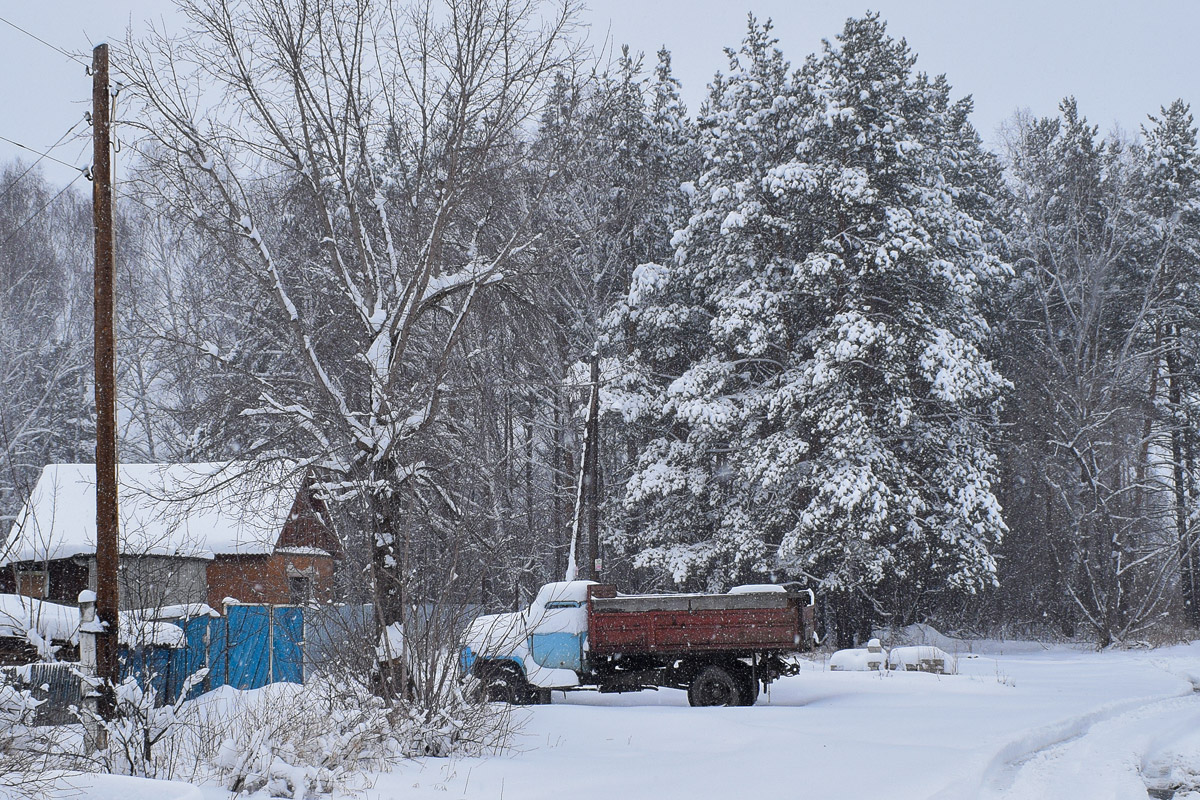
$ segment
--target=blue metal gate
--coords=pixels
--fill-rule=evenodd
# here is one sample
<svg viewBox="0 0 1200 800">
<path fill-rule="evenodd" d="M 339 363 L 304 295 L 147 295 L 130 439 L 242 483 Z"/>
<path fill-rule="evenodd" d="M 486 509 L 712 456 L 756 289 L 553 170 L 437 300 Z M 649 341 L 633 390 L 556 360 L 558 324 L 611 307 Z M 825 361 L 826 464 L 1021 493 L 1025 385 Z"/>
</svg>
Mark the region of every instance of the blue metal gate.
<svg viewBox="0 0 1200 800">
<path fill-rule="evenodd" d="M 185 632 L 186 646 L 170 650 L 163 648 L 121 649 L 122 676 L 134 676 L 143 687 L 148 676 L 162 702 L 173 702 L 181 695 L 187 678 L 206 666 L 209 674 L 188 691 L 189 700 L 206 691 L 228 685 L 238 689 L 256 689 L 273 682 L 303 683 L 304 639 L 304 608 L 294 606 L 235 605 L 227 607 L 226 617 L 199 617 L 177 623 Z"/>
</svg>

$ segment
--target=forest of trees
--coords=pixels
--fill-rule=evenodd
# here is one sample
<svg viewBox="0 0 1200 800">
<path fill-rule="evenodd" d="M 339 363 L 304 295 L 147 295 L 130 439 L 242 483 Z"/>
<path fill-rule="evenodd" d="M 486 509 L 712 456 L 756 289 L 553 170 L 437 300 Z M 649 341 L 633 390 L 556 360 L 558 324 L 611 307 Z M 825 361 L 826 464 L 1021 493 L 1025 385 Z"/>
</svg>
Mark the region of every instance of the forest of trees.
<svg viewBox="0 0 1200 800">
<path fill-rule="evenodd" d="M 816 53 L 790 64 L 766 24 L 752 18 L 697 109 L 684 108 L 668 51 L 599 58 L 585 49 L 571 9 L 514 0 L 466 0 L 443 6 L 268 0 L 184 0 L 186 31 L 140 35 L 121 50 L 118 325 L 120 456 L 125 462 L 285 461 L 316 476 L 346 544 L 343 593 L 402 615 L 403 604 L 435 595 L 509 608 L 567 569 L 579 473 L 590 353 L 601 354 L 601 575 L 625 589 L 724 590 L 736 583 L 799 580 L 819 591 L 827 631 L 847 643 L 878 625 L 930 620 L 950 630 L 1090 639 L 1101 646 L 1200 627 L 1197 538 L 1200 514 L 1200 154 L 1189 105 L 1169 98 L 1136 132 L 1102 134 L 1069 97 L 1051 119 L 1015 114 L 991 153 L 946 77 L 925 75 L 910 47 L 875 14 L 851 20 Z M 6 529 L 45 463 L 92 460 L 90 203 L 82 193 L 52 185 L 28 161 L 0 169 L 0 527 Z"/>
</svg>

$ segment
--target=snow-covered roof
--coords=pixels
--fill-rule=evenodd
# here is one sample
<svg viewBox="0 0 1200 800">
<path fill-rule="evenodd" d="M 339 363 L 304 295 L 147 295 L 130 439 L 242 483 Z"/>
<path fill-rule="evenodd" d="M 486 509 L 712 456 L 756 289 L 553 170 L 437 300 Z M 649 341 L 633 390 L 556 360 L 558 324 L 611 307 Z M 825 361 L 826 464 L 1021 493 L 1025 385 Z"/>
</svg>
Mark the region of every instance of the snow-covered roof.
<svg viewBox="0 0 1200 800">
<path fill-rule="evenodd" d="M 0 594 L 0 636 L 24 639 L 34 645 L 44 657 L 51 655 L 50 644 L 51 640 L 77 643 L 80 624 L 80 612 L 78 608 L 11 594 Z M 164 617 L 160 610 L 120 611 L 119 640 L 121 644 L 137 646 L 154 645 L 176 648 L 186 646 L 186 636 L 182 628 L 170 622 L 162 621 Z M 194 604 L 194 608 L 212 610 L 202 604 Z"/>
<path fill-rule="evenodd" d="M 177 464 L 121 464 L 118 473 L 118 502 L 122 555 L 166 555 L 211 558 L 216 554 L 266 554 L 272 552 L 299 490 L 303 477 L 285 465 L 270 466 L 252 465 L 242 462 Z M 0 548 L 0 566 L 16 561 L 46 560 L 95 553 L 96 506 L 95 467 L 89 464 L 54 464 L 46 466 L 27 502 L 18 515 L 5 545 Z"/>
<path fill-rule="evenodd" d="M 0 594 L 0 636 L 30 639 L 34 641 L 67 640 L 73 639 L 78 628 L 80 615 L 78 609 L 23 596 L 10 594 Z"/>
</svg>

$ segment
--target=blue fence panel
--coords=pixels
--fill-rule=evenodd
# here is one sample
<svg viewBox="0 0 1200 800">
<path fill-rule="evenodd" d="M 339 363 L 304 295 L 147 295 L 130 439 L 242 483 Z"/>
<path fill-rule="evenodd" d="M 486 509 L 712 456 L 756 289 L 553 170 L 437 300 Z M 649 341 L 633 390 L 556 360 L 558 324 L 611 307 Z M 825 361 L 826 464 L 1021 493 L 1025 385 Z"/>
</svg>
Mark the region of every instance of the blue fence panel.
<svg viewBox="0 0 1200 800">
<path fill-rule="evenodd" d="M 303 684 L 303 652 L 304 622 L 303 609 L 296 607 L 278 607 L 273 610 L 272 642 L 273 646 L 272 671 L 272 681 L 284 681 Z"/>
<path fill-rule="evenodd" d="M 207 656 L 210 670 L 206 683 L 209 689 L 219 688 L 227 684 L 228 664 L 227 617 L 213 618 L 209 623 L 209 639 Z"/>
<path fill-rule="evenodd" d="M 188 699 L 193 699 L 206 691 L 228 685 L 238 689 L 255 689 L 277 681 L 303 683 L 305 648 L 304 608 L 239 605 L 229 607 L 225 618 L 200 617 L 176 623 L 185 631 L 185 647 L 174 649 L 156 647 L 132 649 L 122 648 L 120 653 L 122 677 L 133 676 L 144 689 L 148 675 L 160 702 L 174 702 L 182 692 L 185 681 L 199 670 L 208 666 L 209 672 L 205 680 L 195 684 L 188 692 Z"/>
<path fill-rule="evenodd" d="M 228 607 L 228 619 L 227 630 L 228 666 L 227 683 L 237 689 L 251 689 L 263 687 L 269 682 L 269 666 L 270 662 L 269 643 L 270 609 L 264 606 L 253 606 L 240 605 Z"/>
<path fill-rule="evenodd" d="M 183 683 L 187 676 L 191 674 L 188 668 L 188 647 L 169 650 L 169 666 L 168 679 L 166 683 L 166 702 L 174 702 L 182 692 Z"/>
<path fill-rule="evenodd" d="M 156 647 L 133 648 L 123 647 L 118 651 L 121 680 L 133 677 L 144 691 L 147 687 L 147 678 L 157 697 L 157 701 L 159 705 L 166 701 L 169 695 L 171 679 L 171 652 L 168 648 Z"/>
<path fill-rule="evenodd" d="M 203 616 L 176 623 L 184 630 L 186 647 L 172 651 L 171 662 L 169 696 L 171 700 L 177 699 L 182 692 L 185 681 L 200 670 L 208 665 L 210 654 L 209 644 L 210 624 L 216 620 Z M 198 682 L 189 690 L 187 699 L 193 699 L 205 691 L 206 680 Z"/>
</svg>

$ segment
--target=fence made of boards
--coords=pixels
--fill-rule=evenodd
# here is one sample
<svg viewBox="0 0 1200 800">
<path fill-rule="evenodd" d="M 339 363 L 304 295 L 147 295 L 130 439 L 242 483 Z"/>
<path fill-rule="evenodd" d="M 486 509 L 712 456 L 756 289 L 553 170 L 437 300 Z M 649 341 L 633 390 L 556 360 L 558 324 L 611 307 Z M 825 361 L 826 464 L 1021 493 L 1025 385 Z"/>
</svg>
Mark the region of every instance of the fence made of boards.
<svg viewBox="0 0 1200 800">
<path fill-rule="evenodd" d="M 184 647 L 121 648 L 122 675 L 135 677 L 142 686 L 146 685 L 147 676 L 161 702 L 174 702 L 181 694 L 187 678 L 203 668 L 209 669 L 207 676 L 188 691 L 188 700 L 223 685 L 239 689 L 255 689 L 274 682 L 303 683 L 304 611 L 303 607 L 241 604 L 228 606 L 224 617 L 198 617 L 176 623 L 184 630 L 186 642 Z"/>
</svg>

